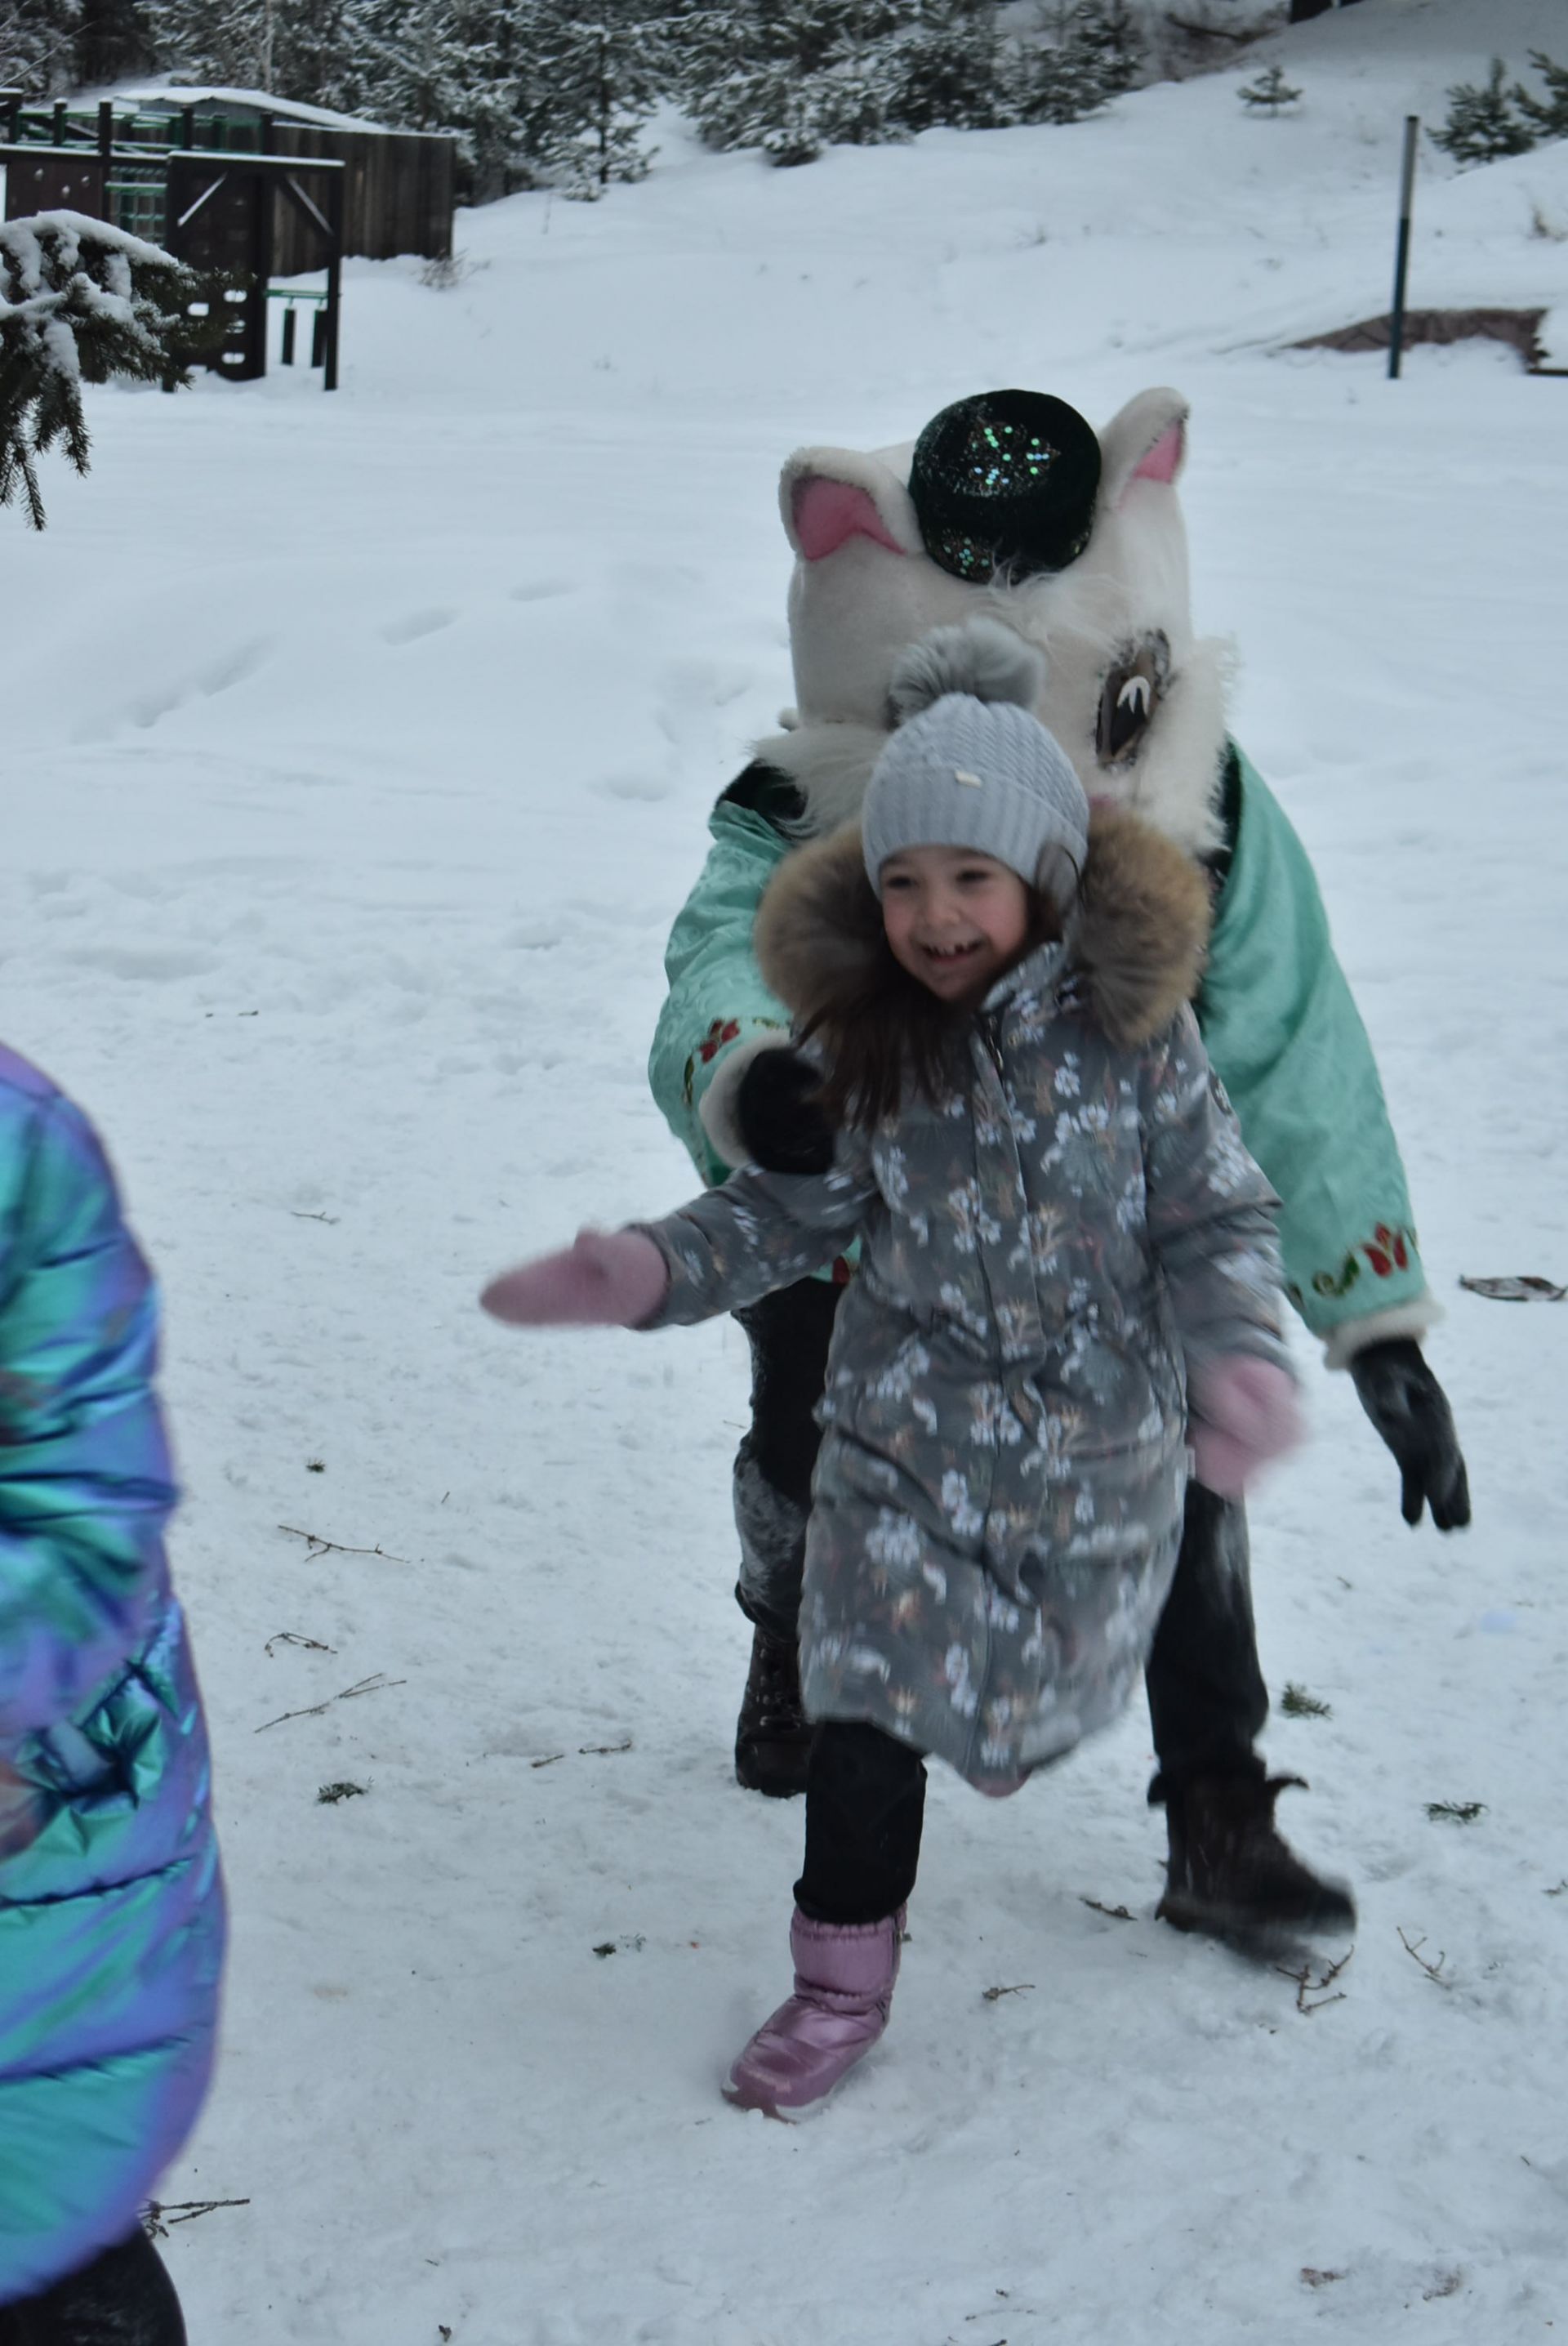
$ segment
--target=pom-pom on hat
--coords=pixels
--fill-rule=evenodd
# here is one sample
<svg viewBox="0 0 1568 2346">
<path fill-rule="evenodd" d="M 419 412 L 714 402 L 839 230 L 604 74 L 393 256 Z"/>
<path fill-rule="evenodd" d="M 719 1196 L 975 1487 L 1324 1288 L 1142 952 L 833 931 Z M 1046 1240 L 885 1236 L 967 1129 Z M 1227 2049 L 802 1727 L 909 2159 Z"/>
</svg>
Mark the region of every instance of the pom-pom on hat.
<svg viewBox="0 0 1568 2346">
<path fill-rule="evenodd" d="M 1095 430 L 1072 405 L 1049 394 L 1022 390 L 999 390 L 968 397 L 941 411 L 921 431 L 913 452 L 908 488 L 926 550 L 937 566 L 960 578 L 986 585 L 1000 574 L 1013 580 L 1063 570 L 1081 556 L 1091 535 L 1102 468 L 1102 451 Z"/>
<path fill-rule="evenodd" d="M 865 793 L 860 826 L 867 873 L 880 898 L 881 868 L 891 856 L 919 845 L 965 847 L 1003 863 L 1033 887 L 1048 850 L 1061 850 L 1081 872 L 1087 845 L 1089 803 L 1065 751 L 1031 711 L 1045 674 L 1042 655 L 998 621 L 978 617 L 962 626 L 937 629 L 904 651 L 893 672 L 890 698 L 898 725 L 877 761 Z"/>
</svg>

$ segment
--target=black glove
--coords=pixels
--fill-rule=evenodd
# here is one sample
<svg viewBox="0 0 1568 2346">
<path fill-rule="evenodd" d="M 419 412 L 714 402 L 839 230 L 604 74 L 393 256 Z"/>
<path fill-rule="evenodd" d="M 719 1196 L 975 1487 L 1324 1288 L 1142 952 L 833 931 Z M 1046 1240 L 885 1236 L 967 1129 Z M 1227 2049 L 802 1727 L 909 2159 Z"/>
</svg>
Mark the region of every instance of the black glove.
<svg viewBox="0 0 1568 2346">
<path fill-rule="evenodd" d="M 769 1171 L 796 1175 L 826 1173 L 834 1159 L 835 1130 L 814 1098 L 821 1081 L 820 1072 L 794 1048 L 776 1047 L 760 1050 L 743 1071 L 735 1097 L 735 1119 L 748 1158 Z"/>
<path fill-rule="evenodd" d="M 1471 1521 L 1467 1474 L 1449 1402 L 1414 1340 L 1400 1337 L 1373 1342 L 1351 1357 L 1349 1367 L 1364 1410 L 1396 1460 L 1401 1474 L 1401 1513 L 1412 1526 L 1420 1521 L 1424 1503 L 1430 1504 L 1432 1522 L 1441 1532 L 1466 1525 Z"/>
</svg>

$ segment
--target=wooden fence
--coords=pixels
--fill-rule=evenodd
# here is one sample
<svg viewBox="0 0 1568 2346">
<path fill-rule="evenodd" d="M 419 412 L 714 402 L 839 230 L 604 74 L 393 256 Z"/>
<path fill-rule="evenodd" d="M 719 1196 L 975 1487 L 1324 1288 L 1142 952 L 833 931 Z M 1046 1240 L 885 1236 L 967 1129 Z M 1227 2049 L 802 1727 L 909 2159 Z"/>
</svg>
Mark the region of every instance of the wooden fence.
<svg viewBox="0 0 1568 2346">
<path fill-rule="evenodd" d="M 380 259 L 409 254 L 442 259 L 452 251 L 456 142 L 448 135 L 355 129 L 309 123 L 259 104 L 240 109 L 200 98 L 181 106 L 176 93 L 127 113 L 111 101 L 74 112 L 63 99 L 52 107 L 28 107 L 16 91 L 0 91 L 0 107 L 8 158 L 7 216 L 66 206 L 101 217 L 158 242 L 167 230 L 166 181 L 172 158 L 188 153 L 341 163 L 343 169 L 342 255 Z M 273 205 L 272 246 L 274 273 L 288 278 L 320 268 L 317 241 L 300 212 L 279 193 Z"/>
<path fill-rule="evenodd" d="M 281 158 L 340 160 L 344 164 L 343 254 L 381 260 L 408 253 L 440 259 L 452 253 L 454 143 L 450 138 L 393 132 L 357 132 L 312 126 L 273 117 L 268 152 Z M 274 216 L 274 273 L 286 278 L 318 266 L 307 226 L 280 203 Z"/>
</svg>

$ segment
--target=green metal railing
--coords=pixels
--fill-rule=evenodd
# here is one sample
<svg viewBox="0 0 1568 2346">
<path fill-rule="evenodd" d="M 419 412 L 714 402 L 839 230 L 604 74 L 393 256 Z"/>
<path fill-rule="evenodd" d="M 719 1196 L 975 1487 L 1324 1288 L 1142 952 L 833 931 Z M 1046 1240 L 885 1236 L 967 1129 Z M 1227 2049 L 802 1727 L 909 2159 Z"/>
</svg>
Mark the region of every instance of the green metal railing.
<svg viewBox="0 0 1568 2346">
<path fill-rule="evenodd" d="M 157 178 L 123 176 L 105 181 L 105 196 L 110 220 L 118 230 L 161 246 L 167 226 L 167 189 L 161 170 Z"/>
<path fill-rule="evenodd" d="M 269 285 L 268 299 L 286 303 L 281 322 L 280 363 L 291 366 L 296 363 L 296 336 L 297 309 L 302 307 L 312 312 L 311 344 L 309 363 L 313 369 L 325 363 L 329 296 L 325 291 L 301 290 L 287 285 Z"/>
</svg>

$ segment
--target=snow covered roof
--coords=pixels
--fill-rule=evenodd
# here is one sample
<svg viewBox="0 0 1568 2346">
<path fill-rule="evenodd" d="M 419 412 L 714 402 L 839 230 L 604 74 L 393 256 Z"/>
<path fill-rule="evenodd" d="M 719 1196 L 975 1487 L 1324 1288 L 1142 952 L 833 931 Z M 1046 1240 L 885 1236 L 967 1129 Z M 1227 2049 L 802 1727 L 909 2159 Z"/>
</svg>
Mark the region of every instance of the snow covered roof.
<svg viewBox="0 0 1568 2346">
<path fill-rule="evenodd" d="M 382 135 L 443 135 L 403 132 L 385 124 L 313 105 L 290 100 L 261 90 L 202 86 L 180 86 L 160 78 L 115 86 L 79 96 L 72 104 L 82 107 L 107 98 L 119 106 L 134 106 L 145 111 L 179 112 L 188 108 L 218 108 L 265 114 L 314 127 Z"/>
</svg>

